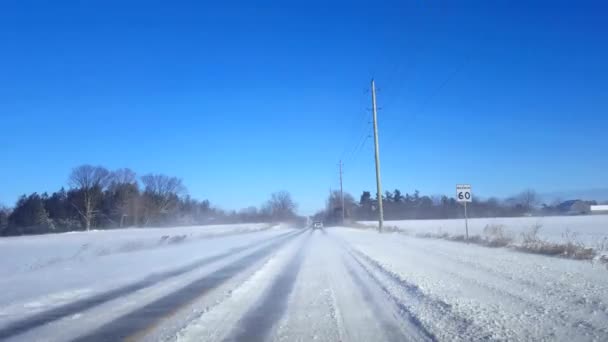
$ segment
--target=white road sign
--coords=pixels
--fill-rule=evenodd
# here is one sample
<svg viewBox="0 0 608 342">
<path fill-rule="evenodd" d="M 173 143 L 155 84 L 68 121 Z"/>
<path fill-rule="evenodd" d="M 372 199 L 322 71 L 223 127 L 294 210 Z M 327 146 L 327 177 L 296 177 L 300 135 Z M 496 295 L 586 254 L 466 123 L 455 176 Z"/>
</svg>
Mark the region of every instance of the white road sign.
<svg viewBox="0 0 608 342">
<path fill-rule="evenodd" d="M 467 184 L 460 184 L 456 185 L 456 198 L 458 202 L 471 202 L 472 200 L 471 185 Z"/>
</svg>

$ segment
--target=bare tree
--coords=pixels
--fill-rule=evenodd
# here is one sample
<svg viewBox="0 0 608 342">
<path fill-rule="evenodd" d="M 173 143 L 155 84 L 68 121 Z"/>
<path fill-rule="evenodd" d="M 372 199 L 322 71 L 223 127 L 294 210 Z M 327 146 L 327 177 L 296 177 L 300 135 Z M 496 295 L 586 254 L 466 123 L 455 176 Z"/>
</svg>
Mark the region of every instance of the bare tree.
<svg viewBox="0 0 608 342">
<path fill-rule="evenodd" d="M 238 212 L 238 219 L 242 222 L 254 222 L 260 219 L 260 215 L 257 207 L 253 206 L 251 206 L 246 208 L 242 209 Z"/>
<path fill-rule="evenodd" d="M 332 191 L 326 201 L 325 220 L 329 223 L 341 223 L 342 201 L 340 191 Z M 355 211 L 357 206 L 356 202 L 354 198 L 350 193 L 344 192 L 344 204 L 345 216 L 347 219 L 352 217 Z"/>
<path fill-rule="evenodd" d="M 112 172 L 110 178 L 111 180 L 108 188 L 109 192 L 112 197 L 112 206 L 111 211 L 118 220 L 121 228 L 125 225 L 125 219 L 131 218 L 130 222 L 134 225 L 137 221 L 137 217 L 139 206 L 139 189 L 135 172 L 127 168 L 123 168 Z"/>
<path fill-rule="evenodd" d="M 180 195 L 182 195 L 186 192 L 186 188 L 183 185 L 181 179 L 160 174 L 148 174 L 141 177 L 144 189 L 145 224 L 148 224 L 152 218 L 166 213 L 177 204 Z"/>
<path fill-rule="evenodd" d="M 130 169 L 128 168 L 122 168 L 116 170 L 112 172 L 110 176 L 110 180 L 111 184 L 136 184 L 137 182 L 136 173 Z"/>
<path fill-rule="evenodd" d="M 517 200 L 520 205 L 522 206 L 526 213 L 529 213 L 538 205 L 540 201 L 536 192 L 532 189 L 526 189 L 521 193 L 517 196 Z"/>
<path fill-rule="evenodd" d="M 10 209 L 1 204 L 0 205 L 0 236 L 3 235 L 4 230 L 8 227 L 9 217 L 11 212 Z"/>
<path fill-rule="evenodd" d="M 96 214 L 96 209 L 104 189 L 108 185 L 110 178 L 110 172 L 103 167 L 99 166 L 86 165 L 82 165 L 73 169 L 69 177 L 69 183 L 72 188 L 78 190 L 80 194 L 78 203 L 72 203 L 82 218 L 84 222 L 86 230 L 90 230 L 91 226 Z"/>
<path fill-rule="evenodd" d="M 295 213 L 297 206 L 291 197 L 290 193 L 286 191 L 272 193 L 271 197 L 266 206 L 267 210 L 269 210 L 272 220 L 278 221 L 282 221 L 294 218 L 296 215 Z"/>
</svg>

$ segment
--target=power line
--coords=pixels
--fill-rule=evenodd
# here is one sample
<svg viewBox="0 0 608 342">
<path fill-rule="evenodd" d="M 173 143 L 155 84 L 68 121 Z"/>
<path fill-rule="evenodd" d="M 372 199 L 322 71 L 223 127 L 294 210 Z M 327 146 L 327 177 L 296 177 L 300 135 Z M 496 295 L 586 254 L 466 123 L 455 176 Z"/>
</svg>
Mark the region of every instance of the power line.
<svg viewBox="0 0 608 342">
<path fill-rule="evenodd" d="M 354 164 L 354 162 L 360 154 L 365 144 L 371 137 L 371 132 L 370 132 L 364 136 L 360 141 L 356 147 L 356 148 L 351 156 L 348 161 L 350 164 Z"/>
<path fill-rule="evenodd" d="M 419 107 L 420 109 L 414 113 L 410 119 L 412 119 L 421 114 L 426 110 L 434 97 L 453 79 L 455 75 L 459 73 L 470 60 L 471 59 L 467 57 L 450 73 L 447 76 L 424 100 Z M 386 140 L 388 142 L 392 142 L 401 132 L 397 131 Z"/>
<path fill-rule="evenodd" d="M 362 133 L 351 151 L 351 152 L 345 160 L 348 165 L 357 154 L 360 150 L 366 139 L 368 139 L 370 135 L 368 124 L 365 128 L 365 129 Z"/>
<path fill-rule="evenodd" d="M 419 55 L 417 59 L 415 55 L 410 55 L 406 58 L 408 63 L 398 63 L 403 59 L 398 59 L 397 63 L 395 63 L 395 72 L 391 73 L 386 80 L 382 82 L 384 85 L 375 91 L 384 94 L 383 107 L 390 111 L 396 100 L 402 97 L 400 95 L 407 86 L 408 82 L 413 76 L 412 71 L 416 69 L 421 63 L 423 59 Z M 423 52 L 430 43 L 430 40 L 419 40 L 412 45 L 412 42 L 403 42 L 403 47 L 408 46 L 414 51 Z M 388 90 L 383 93 L 382 89 Z"/>
<path fill-rule="evenodd" d="M 361 151 L 362 151 L 365 144 L 371 137 L 371 135 L 368 135 L 364 140 L 355 156 L 353 160 L 352 159 L 352 164 L 353 164 L 357 161 Z"/>
<path fill-rule="evenodd" d="M 340 159 L 346 159 L 353 153 L 354 147 L 351 146 L 353 145 L 347 144 L 346 144 L 340 156 Z M 355 141 L 355 147 L 356 147 L 361 138 L 362 133 L 358 135 L 354 135 L 357 137 Z"/>
<path fill-rule="evenodd" d="M 342 151 L 340 155 L 340 159 L 345 159 L 346 155 L 349 151 L 352 155 L 353 149 L 349 146 L 351 146 L 348 142 Z M 352 127 L 352 131 L 356 131 L 359 126 L 360 121 L 357 115 L 353 115 Z M 361 110 L 361 118 L 364 124 L 363 128 L 366 129 L 365 125 L 368 123 L 367 114 L 365 110 Z M 359 102 L 359 108 L 366 108 L 363 101 L 365 97 L 361 96 Z M 356 147 L 362 137 L 360 137 L 355 140 L 355 147 Z M 358 134 L 354 136 L 359 136 Z"/>
</svg>

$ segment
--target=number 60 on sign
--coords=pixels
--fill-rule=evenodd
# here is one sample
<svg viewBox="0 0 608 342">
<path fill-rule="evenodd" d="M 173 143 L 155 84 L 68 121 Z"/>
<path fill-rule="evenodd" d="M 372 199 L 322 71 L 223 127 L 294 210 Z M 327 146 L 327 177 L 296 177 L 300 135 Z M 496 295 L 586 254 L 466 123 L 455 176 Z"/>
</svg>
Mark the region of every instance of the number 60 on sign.
<svg viewBox="0 0 608 342">
<path fill-rule="evenodd" d="M 456 197 L 458 202 L 472 202 L 471 185 L 469 184 L 458 184 L 456 187 Z"/>
</svg>

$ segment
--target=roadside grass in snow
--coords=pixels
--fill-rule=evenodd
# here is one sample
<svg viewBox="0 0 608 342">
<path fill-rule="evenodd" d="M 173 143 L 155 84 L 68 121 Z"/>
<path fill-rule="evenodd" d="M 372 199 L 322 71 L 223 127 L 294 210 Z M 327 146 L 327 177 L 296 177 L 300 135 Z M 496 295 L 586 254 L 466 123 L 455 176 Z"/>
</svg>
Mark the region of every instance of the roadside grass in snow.
<svg viewBox="0 0 608 342">
<path fill-rule="evenodd" d="M 379 226 L 373 226 L 368 224 L 364 224 L 357 222 L 350 222 L 346 224 L 343 225 L 346 227 L 360 229 L 368 230 L 373 229 L 377 230 Z M 398 226 L 383 226 L 383 232 L 396 232 L 403 233 L 409 235 L 410 235 L 410 232 L 405 229 L 397 227 Z"/>
<path fill-rule="evenodd" d="M 516 249 L 530 253 L 564 257 L 579 260 L 591 260 L 597 257 L 599 252 L 592 248 L 587 246 L 578 239 L 578 234 L 568 231 L 562 234 L 563 242 L 559 243 L 549 242 L 539 237 L 538 234 L 542 226 L 538 224 L 533 226 L 526 232 L 522 233 L 522 244 L 515 246 Z"/>
<path fill-rule="evenodd" d="M 374 227 L 368 224 L 364 224 L 354 221 L 350 222 L 345 222 L 344 226 L 351 228 L 362 229 L 370 229 L 374 228 Z"/>
<path fill-rule="evenodd" d="M 569 231 L 562 233 L 562 242 L 552 242 L 542 238 L 539 235 L 542 225 L 538 223 L 531 226 L 528 230 L 521 233 L 521 239 L 517 240 L 515 234 L 507 230 L 503 224 L 487 224 L 484 228 L 482 234 L 470 235 L 468 239 L 462 234 L 451 235 L 446 232 L 442 232 L 440 228 L 436 234 L 428 232 L 413 234 L 410 231 L 393 226 L 388 226 L 383 228 L 383 232 L 396 232 L 421 238 L 441 239 L 451 241 L 469 243 L 493 248 L 506 247 L 521 252 L 579 260 L 595 261 L 604 265 L 608 271 L 608 236 L 597 242 L 595 247 L 589 247 L 579 239 L 577 233 Z M 353 228 L 368 229 L 378 228 L 371 226 L 357 223 Z"/>
<path fill-rule="evenodd" d="M 471 235 L 467 240 L 465 235 L 460 234 L 456 235 L 450 235 L 445 232 L 440 232 L 436 234 L 432 233 L 415 234 L 416 237 L 427 238 L 435 238 L 458 242 L 466 242 L 481 245 L 488 247 L 505 247 L 513 244 L 514 240 L 513 234 L 506 231 L 503 225 L 496 225 L 486 225 L 483 231 L 483 235 Z"/>
</svg>

